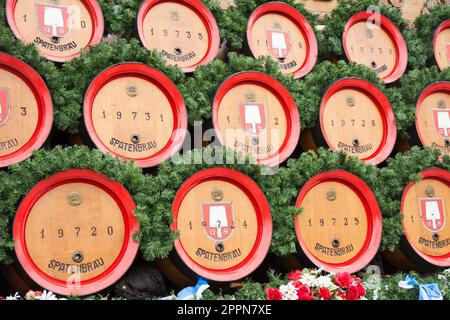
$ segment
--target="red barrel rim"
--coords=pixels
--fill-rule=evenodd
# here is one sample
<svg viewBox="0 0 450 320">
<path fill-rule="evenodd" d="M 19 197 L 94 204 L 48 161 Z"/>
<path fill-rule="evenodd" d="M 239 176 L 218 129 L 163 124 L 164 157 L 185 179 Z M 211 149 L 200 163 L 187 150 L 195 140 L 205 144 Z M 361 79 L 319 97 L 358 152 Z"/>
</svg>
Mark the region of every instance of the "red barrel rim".
<svg viewBox="0 0 450 320">
<path fill-rule="evenodd" d="M 321 130 L 327 144 L 334 152 L 339 151 L 331 146 L 323 125 L 324 109 L 330 97 L 342 89 L 353 89 L 363 93 L 373 101 L 377 107 L 382 117 L 383 123 L 383 137 L 379 147 L 370 157 L 360 160 L 366 163 L 377 165 L 386 160 L 392 152 L 396 143 L 397 133 L 395 114 L 388 100 L 381 90 L 368 81 L 360 78 L 345 78 L 337 81 L 329 88 L 322 99 L 320 110 L 320 120 Z"/>
<path fill-rule="evenodd" d="M 173 232 L 178 230 L 177 223 L 178 211 L 185 197 L 191 189 L 200 184 L 208 181 L 215 180 L 227 182 L 239 187 L 250 199 L 258 214 L 258 235 L 253 248 L 247 258 L 236 266 L 222 270 L 213 270 L 204 267 L 192 260 L 184 249 L 179 238 L 174 243 L 176 251 L 182 260 L 192 271 L 201 276 L 214 281 L 227 282 L 241 279 L 247 276 L 259 267 L 265 258 L 270 247 L 272 236 L 272 219 L 268 202 L 260 188 L 252 179 L 240 172 L 231 169 L 223 168 L 212 168 L 198 172 L 188 179 L 178 191 L 173 203 L 172 210 L 174 221 L 171 225 Z"/>
<path fill-rule="evenodd" d="M 136 206 L 131 196 L 125 188 L 120 184 L 99 173 L 90 170 L 80 169 L 73 169 L 66 171 L 57 173 L 49 178 L 40 182 L 34 186 L 21 203 L 14 220 L 13 229 L 13 236 L 16 255 L 22 267 L 32 280 L 42 287 L 55 293 L 63 295 L 89 295 L 100 291 L 110 286 L 119 280 L 132 264 L 139 248 L 139 243 L 134 240 L 133 236 L 139 229 L 139 224 L 133 213 Z M 119 255 L 115 261 L 106 271 L 92 279 L 86 281 L 82 281 L 79 289 L 75 288 L 73 289 L 67 288 L 66 282 L 52 278 L 39 269 L 32 260 L 26 247 L 25 237 L 26 223 L 30 213 L 34 205 L 45 193 L 55 188 L 68 183 L 83 183 L 90 184 L 102 189 L 106 192 L 114 199 L 121 210 L 125 226 L 125 231 L 124 244 Z"/>
<path fill-rule="evenodd" d="M 325 262 L 315 257 L 307 248 L 303 241 L 298 223 L 298 215 L 294 220 L 297 239 L 303 252 L 311 262 L 329 272 L 346 272 L 353 273 L 359 271 L 369 264 L 371 260 L 375 257 L 381 243 L 382 227 L 382 215 L 376 198 L 373 192 L 367 184 L 361 179 L 352 173 L 342 170 L 334 170 L 318 174 L 308 181 L 302 188 L 297 199 L 296 206 L 297 208 L 301 207 L 301 203 L 307 194 L 312 188 L 321 183 L 330 181 L 342 183 L 353 190 L 357 194 L 364 206 L 368 215 L 368 232 L 365 243 L 358 254 L 350 260 L 346 262 L 333 264 Z"/>
<path fill-rule="evenodd" d="M 287 160 L 296 148 L 298 143 L 301 129 L 300 118 L 299 112 L 295 102 L 290 93 L 278 80 L 264 73 L 251 71 L 247 71 L 234 74 L 225 80 L 218 89 L 214 97 L 212 109 L 213 113 L 213 125 L 218 138 L 221 144 L 225 146 L 225 141 L 223 135 L 219 130 L 218 115 L 219 108 L 223 98 L 228 91 L 239 85 L 246 84 L 250 84 L 257 85 L 271 92 L 279 101 L 285 112 L 287 120 L 287 128 L 292 128 L 287 131 L 286 137 L 278 152 L 267 158 L 257 160 L 258 164 L 265 165 L 269 167 L 275 167 Z"/>
<path fill-rule="evenodd" d="M 381 27 L 391 38 L 391 39 L 396 46 L 397 61 L 393 70 L 390 74 L 382 79 L 386 84 L 394 82 L 398 80 L 404 73 L 406 69 L 408 62 L 408 52 L 407 48 L 406 43 L 401 33 L 394 23 L 386 17 L 380 14 L 380 21 Z M 366 20 L 374 14 L 371 12 L 359 12 L 352 16 L 348 21 L 344 28 L 342 44 L 347 58 L 352 63 L 346 44 L 347 35 L 349 30 L 355 23 Z"/>
<path fill-rule="evenodd" d="M 260 6 L 254 10 L 249 19 L 246 35 L 248 44 L 253 55 L 254 55 L 254 50 L 251 39 L 251 31 L 255 22 L 262 16 L 266 14 L 273 13 L 285 16 L 295 24 L 301 32 L 307 41 L 307 52 L 305 61 L 296 71 L 292 73 L 296 79 L 301 78 L 310 72 L 314 67 L 316 63 L 318 54 L 318 46 L 316 37 L 313 29 L 306 18 L 301 13 L 291 6 L 285 3 L 279 2 L 270 2 Z"/>
<path fill-rule="evenodd" d="M 437 57 L 436 44 L 438 36 L 441 32 L 448 28 L 450 28 L 450 19 L 448 20 L 446 20 L 440 24 L 438 28 L 436 29 L 433 41 L 433 49 L 434 53 L 435 61 L 437 61 Z"/>
<path fill-rule="evenodd" d="M 421 94 L 416 105 L 416 120 L 415 124 L 417 133 L 422 144 L 424 145 L 426 144 L 421 131 L 418 129 L 420 128 L 419 124 L 419 120 L 417 117 L 418 112 L 423 102 L 426 98 L 432 94 L 439 93 L 446 93 L 450 95 L 450 82 L 444 81 L 440 82 L 437 82 L 430 85 L 426 88 L 424 90 Z"/>
<path fill-rule="evenodd" d="M 402 226 L 406 239 L 411 246 L 415 253 L 416 253 L 424 260 L 436 266 L 441 267 L 448 267 L 450 264 L 450 252 L 445 255 L 436 257 L 430 256 L 422 252 L 415 247 L 408 234 L 406 231 L 404 223 L 404 219 L 402 219 Z M 445 184 L 450 188 L 450 172 L 446 170 L 440 169 L 429 169 L 421 172 L 420 175 L 421 179 L 437 180 Z M 403 193 L 401 204 L 400 212 L 404 213 L 403 212 L 405 199 L 408 192 L 411 187 L 416 183 L 410 182 L 406 187 Z"/>
<path fill-rule="evenodd" d="M 93 0 L 81 0 L 87 9 L 90 15 L 92 22 L 93 28 L 93 32 L 87 46 L 84 48 L 85 50 L 92 46 L 99 44 L 101 42 L 104 32 L 104 19 L 102 10 L 100 6 L 97 1 Z M 6 15 L 8 23 L 15 36 L 22 41 L 24 40 L 23 36 L 18 29 L 15 22 L 14 15 L 16 5 L 19 0 L 6 0 Z M 49 60 L 56 62 L 63 63 L 71 60 L 74 58 L 78 57 L 82 54 L 79 52 L 70 56 L 62 57 L 46 54 L 40 52 L 40 54 Z"/>
<path fill-rule="evenodd" d="M 208 32 L 208 36 L 211 41 L 208 45 L 207 53 L 200 62 L 192 66 L 181 68 L 184 73 L 193 73 L 198 66 L 205 65 L 214 60 L 218 53 L 220 45 L 220 37 L 218 25 L 211 11 L 199 0 L 145 0 L 141 5 L 137 17 L 137 27 L 139 36 L 141 41 L 146 48 L 149 49 L 148 43 L 145 40 L 143 28 L 143 22 L 146 15 L 147 15 L 151 8 L 160 3 L 165 2 L 170 2 L 179 3 L 190 8 L 192 10 L 198 15 L 205 25 Z"/>
<path fill-rule="evenodd" d="M 158 70 L 141 63 L 133 62 L 129 62 L 111 66 L 100 73 L 91 83 L 85 95 L 83 108 L 84 122 L 89 135 L 96 147 L 104 153 L 109 153 L 123 159 L 123 157 L 115 153 L 111 150 L 101 141 L 96 133 L 93 122 L 92 113 L 92 108 L 95 98 L 102 87 L 111 81 L 121 77 L 129 76 L 133 76 L 145 79 L 158 87 L 164 94 L 170 103 L 174 117 L 174 129 L 170 138 L 165 147 L 155 154 L 147 158 L 139 159 L 127 159 L 135 161 L 137 166 L 144 168 L 157 166 L 178 152 L 184 141 L 187 130 L 187 112 L 182 95 L 174 83 L 163 73 Z"/>
<path fill-rule="evenodd" d="M 41 148 L 50 134 L 53 123 L 53 105 L 50 92 L 46 84 L 40 75 L 30 66 L 24 62 L 10 55 L 4 53 L 0 53 L 0 69 L 2 69 L 12 73 L 21 79 L 31 90 L 36 100 L 39 112 L 39 117 L 36 129 L 29 141 L 18 150 L 5 156 L 0 156 L 0 168 L 3 167 L 18 163 L 30 157 L 34 150 Z"/>
</svg>

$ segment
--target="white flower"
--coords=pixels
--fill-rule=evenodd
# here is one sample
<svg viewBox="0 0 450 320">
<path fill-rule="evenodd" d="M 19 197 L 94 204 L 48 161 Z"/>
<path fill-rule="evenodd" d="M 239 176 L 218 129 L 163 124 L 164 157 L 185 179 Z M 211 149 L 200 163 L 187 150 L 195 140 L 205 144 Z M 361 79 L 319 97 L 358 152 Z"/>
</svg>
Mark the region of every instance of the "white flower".
<svg viewBox="0 0 450 320">
<path fill-rule="evenodd" d="M 301 283 L 309 287 L 313 287 L 317 286 L 317 280 L 315 276 L 313 275 L 307 274 L 303 274 L 300 278 Z"/>
<path fill-rule="evenodd" d="M 298 300 L 297 290 L 296 289 L 292 282 L 290 282 L 286 285 L 281 285 L 279 289 L 283 297 L 283 300 Z"/>
<path fill-rule="evenodd" d="M 20 300 L 21 298 L 19 294 L 19 293 L 16 292 L 14 296 L 10 296 L 6 297 L 6 300 L 12 300 L 10 301 L 15 300 Z"/>
<path fill-rule="evenodd" d="M 53 292 L 44 290 L 42 294 L 42 295 L 36 297 L 37 300 L 58 300 L 54 293 Z"/>
<path fill-rule="evenodd" d="M 332 286 L 333 284 L 333 283 L 330 276 L 322 276 L 318 277 L 316 282 L 318 287 L 323 288 L 328 288 Z"/>
<path fill-rule="evenodd" d="M 438 275 L 438 280 L 446 280 L 447 278 L 445 275 L 441 274 Z"/>
</svg>

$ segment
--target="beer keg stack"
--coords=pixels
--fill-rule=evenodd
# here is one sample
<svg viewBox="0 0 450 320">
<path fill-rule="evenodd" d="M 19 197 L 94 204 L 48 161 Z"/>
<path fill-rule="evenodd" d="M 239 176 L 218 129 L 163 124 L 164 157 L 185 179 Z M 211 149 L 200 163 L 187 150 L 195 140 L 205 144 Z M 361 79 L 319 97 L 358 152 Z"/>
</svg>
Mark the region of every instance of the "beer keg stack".
<svg viewBox="0 0 450 320">
<path fill-rule="evenodd" d="M 0 0 L 0 211 L 0 293 L 46 289 L 62 296 L 84 296 L 99 293 L 133 295 L 139 290 L 149 296 L 169 290 L 179 290 L 204 278 L 214 290 L 233 292 L 248 277 L 264 283 L 268 269 L 283 272 L 305 267 L 319 268 L 328 272 L 364 273 L 369 265 L 378 265 L 386 276 L 401 270 L 431 273 L 450 266 L 450 226 L 446 222 L 450 201 L 450 5 L 437 5 L 438 1 L 318 0 L 134 0 L 125 2 L 101 0 Z M 134 279 L 151 279 L 133 288 Z"/>
</svg>

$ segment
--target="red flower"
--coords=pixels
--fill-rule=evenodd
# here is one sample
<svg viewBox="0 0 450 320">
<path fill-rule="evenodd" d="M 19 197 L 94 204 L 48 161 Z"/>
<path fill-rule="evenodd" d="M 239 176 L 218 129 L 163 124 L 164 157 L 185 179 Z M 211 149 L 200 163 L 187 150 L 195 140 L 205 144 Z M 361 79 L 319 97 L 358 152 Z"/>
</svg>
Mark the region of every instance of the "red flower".
<svg viewBox="0 0 450 320">
<path fill-rule="evenodd" d="M 361 297 L 365 297 L 366 293 L 365 289 L 360 281 L 359 280 L 356 286 L 358 290 L 360 298 Z"/>
<path fill-rule="evenodd" d="M 348 273 L 339 273 L 335 275 L 334 279 L 334 283 L 342 288 L 347 289 L 353 284 L 354 280 L 354 278 Z"/>
<path fill-rule="evenodd" d="M 347 297 L 345 293 L 339 292 L 338 291 L 337 296 L 338 296 L 344 300 L 347 300 Z"/>
<path fill-rule="evenodd" d="M 302 274 L 303 273 L 299 270 L 296 270 L 294 271 L 288 275 L 288 280 L 291 281 L 298 281 L 300 278 Z"/>
<path fill-rule="evenodd" d="M 329 290 L 330 289 L 324 288 L 319 288 L 318 290 L 319 298 L 322 300 L 331 300 L 331 294 Z"/>
<path fill-rule="evenodd" d="M 358 287 L 359 286 L 352 286 L 348 289 L 347 296 L 347 300 L 358 300 L 360 297 L 360 293 Z"/>
<path fill-rule="evenodd" d="M 297 288 L 298 300 L 314 300 L 313 292 L 309 287 L 302 285 L 301 285 Z"/>
<path fill-rule="evenodd" d="M 277 289 L 267 288 L 266 291 L 267 300 L 282 300 L 282 296 L 281 292 Z"/>
</svg>

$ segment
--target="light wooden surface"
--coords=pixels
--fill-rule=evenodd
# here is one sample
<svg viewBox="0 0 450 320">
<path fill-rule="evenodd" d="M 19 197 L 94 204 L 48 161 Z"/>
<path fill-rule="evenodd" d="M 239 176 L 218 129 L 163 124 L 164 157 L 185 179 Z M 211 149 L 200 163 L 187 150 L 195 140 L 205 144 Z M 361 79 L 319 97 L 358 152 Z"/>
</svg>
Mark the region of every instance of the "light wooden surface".
<svg viewBox="0 0 450 320">
<path fill-rule="evenodd" d="M 357 256 L 364 244 L 367 236 L 368 228 L 368 219 L 364 206 L 359 197 L 353 190 L 341 183 L 335 182 L 325 182 L 318 184 L 309 191 L 303 200 L 301 206 L 303 210 L 297 221 L 302 239 L 310 252 L 319 259 L 327 263 L 341 263 L 346 262 Z M 327 200 L 327 193 L 333 190 L 336 194 L 336 199 L 332 201 Z M 343 250 L 338 254 L 331 255 L 331 250 L 327 250 L 327 254 L 323 252 L 323 247 L 332 249 Z M 339 248 L 334 248 L 332 244 L 333 240 L 339 240 Z"/>
<path fill-rule="evenodd" d="M 177 225 L 180 232 L 180 241 L 184 249 L 192 260 L 204 267 L 215 270 L 221 270 L 233 267 L 239 264 L 247 258 L 254 247 L 258 232 L 258 219 L 254 208 L 250 200 L 244 192 L 239 188 L 230 183 L 223 181 L 212 180 L 202 183 L 191 189 L 185 197 L 179 209 L 178 214 Z M 220 254 L 215 247 L 217 242 L 208 236 L 202 225 L 202 203 L 223 203 L 226 202 L 231 203 L 234 215 L 234 220 L 235 228 L 230 237 L 222 242 L 224 246 L 223 254 L 229 253 L 235 250 L 240 250 L 240 256 L 226 261 L 219 261 L 209 260 L 196 254 L 199 249 L 204 250 L 213 254 Z M 219 189 L 223 191 L 223 199 L 219 201 L 212 200 L 211 192 L 215 189 Z"/>
<path fill-rule="evenodd" d="M 437 35 L 435 49 L 435 55 L 437 64 L 441 70 L 442 70 L 450 66 L 450 28 L 446 28 Z"/>
<path fill-rule="evenodd" d="M 330 145 L 334 150 L 342 150 L 361 159 L 368 158 L 376 152 L 380 146 L 383 136 L 383 124 L 380 112 L 374 102 L 366 95 L 359 91 L 351 89 L 346 89 L 338 92 L 331 96 L 324 107 L 323 122 L 324 133 L 327 137 Z M 347 103 L 347 98 L 353 97 L 355 105 L 350 107 Z M 349 149 L 353 146 L 353 140 L 357 139 L 359 143 L 358 147 Z"/>
<path fill-rule="evenodd" d="M 111 81 L 101 88 L 95 98 L 92 109 L 92 115 L 94 128 L 102 143 L 110 150 L 123 157 L 131 159 L 138 159 L 147 158 L 155 154 L 167 145 L 174 129 L 174 115 L 170 103 L 164 93 L 154 84 L 146 80 L 135 77 L 122 77 Z M 115 143 L 111 144 L 112 139 L 130 144 L 134 146 L 141 145 L 156 144 L 156 147 L 140 152 L 136 149 L 129 149 Z M 137 134 L 141 138 L 138 144 L 133 143 L 131 137 Z M 130 96 L 127 90 L 131 87 L 136 90 L 136 96 Z"/>
<path fill-rule="evenodd" d="M 0 156 L 4 156 L 12 153 L 18 150 L 27 143 L 36 131 L 39 118 L 39 111 L 36 99 L 33 93 L 23 80 L 6 70 L 0 68 L 0 87 L 8 92 L 10 109 L 10 114 L 5 124 L 0 126 Z"/>
<path fill-rule="evenodd" d="M 424 244 L 436 243 L 432 237 L 434 233 L 427 229 L 421 219 L 419 199 L 424 199 L 429 198 L 426 192 L 426 188 L 433 187 L 435 194 L 434 199 L 442 198 L 444 201 L 445 216 L 449 220 L 448 207 L 450 204 L 450 188 L 442 182 L 432 179 L 424 179 L 412 186 L 408 191 L 405 197 L 403 210 L 404 218 L 403 222 L 405 232 L 410 240 L 410 244 L 423 253 L 432 256 L 440 256 L 448 254 L 450 246 L 450 224 L 448 220 L 442 230 L 438 232 L 439 236 L 438 243 L 447 241 L 447 245 L 435 248 L 431 245 L 426 245 Z M 426 242 L 421 241 L 419 244 L 420 237 L 426 240 Z"/>
<path fill-rule="evenodd" d="M 252 29 L 251 36 L 253 50 L 253 54 L 257 57 L 269 55 L 276 61 L 286 67 L 280 69 L 282 73 L 289 74 L 294 72 L 300 68 L 305 62 L 307 51 L 307 44 L 302 32 L 291 20 L 282 15 L 270 13 L 271 14 L 265 14 L 255 21 Z M 288 54 L 280 60 L 272 53 L 269 46 L 268 31 L 288 32 L 290 45 Z"/>
<path fill-rule="evenodd" d="M 319 15 L 322 19 L 325 15 L 329 15 L 330 12 L 337 6 L 338 2 L 338 0 L 297 0 L 297 2 L 300 2 L 304 4 L 306 9 L 307 9 L 312 12 Z"/>
<path fill-rule="evenodd" d="M 442 153 L 450 154 L 450 148 L 446 146 L 444 137 L 440 135 L 436 127 L 433 115 L 433 110 L 440 110 L 439 105 L 439 101 L 444 101 L 446 110 L 450 109 L 450 94 L 441 92 L 437 92 L 432 94 L 425 98 L 421 104 L 418 108 L 416 112 L 416 127 L 423 141 L 424 145 L 431 147 L 435 147 L 441 150 Z"/>
<path fill-rule="evenodd" d="M 235 87 L 225 94 L 219 107 L 218 114 L 218 121 L 219 129 L 223 136 L 226 145 L 233 149 L 237 149 L 245 154 L 250 155 L 257 159 L 265 159 L 278 152 L 286 137 L 287 131 L 287 118 L 284 109 L 277 98 L 271 92 L 260 86 L 249 84 L 243 84 Z M 265 105 L 266 123 L 266 129 L 256 135 L 243 129 L 241 123 L 239 105 L 247 103 L 247 98 L 248 94 L 252 94 L 256 103 L 262 103 Z M 259 144 L 255 145 L 252 141 L 256 136 L 259 140 Z"/>
<path fill-rule="evenodd" d="M 65 45 L 75 41 L 76 48 L 62 51 L 56 50 L 51 50 L 41 45 L 37 45 L 38 50 L 44 54 L 60 57 L 66 57 L 76 54 L 88 45 L 93 32 L 93 27 L 91 18 L 87 9 L 81 0 L 58 0 L 56 5 L 61 6 L 66 6 L 70 7 L 72 12 L 71 29 L 68 34 L 61 38 L 57 45 Z M 16 6 L 15 14 L 14 16 L 18 29 L 22 35 L 26 43 L 31 43 L 35 41 L 36 37 L 40 38 L 44 41 L 54 45 L 50 37 L 40 30 L 38 16 L 36 6 L 36 1 L 28 0 L 18 0 Z M 55 1 L 47 0 L 39 0 L 38 3 L 53 5 Z M 81 25 L 83 21 L 83 29 Z"/>
<path fill-rule="evenodd" d="M 375 71 L 380 78 L 384 78 L 390 74 L 394 70 L 397 59 L 396 47 L 388 34 L 381 28 L 376 28 L 373 24 L 368 25 L 366 21 L 356 23 L 348 30 L 346 42 L 345 44 L 350 60 L 366 66 Z M 368 34 L 373 34 L 373 37 L 369 37 Z"/>
<path fill-rule="evenodd" d="M 83 252 L 84 258 L 81 264 L 93 263 L 102 259 L 104 265 L 81 274 L 81 281 L 92 279 L 107 270 L 118 257 L 123 245 L 125 233 L 123 217 L 119 207 L 109 194 L 101 189 L 89 184 L 79 183 L 70 183 L 58 187 L 49 191 L 36 202 L 28 218 L 25 230 L 26 234 L 25 243 L 31 258 L 38 268 L 51 277 L 65 282 L 69 275 L 65 267 L 65 272 L 52 268 L 52 260 L 69 265 L 81 265 L 73 262 L 73 256 L 76 251 Z M 78 192 L 82 198 L 82 203 L 78 206 L 69 205 L 68 197 L 73 192 Z M 108 234 L 108 227 L 112 227 L 112 234 Z"/>
<path fill-rule="evenodd" d="M 186 57 L 194 52 L 195 56 L 185 61 L 175 61 L 175 59 L 164 57 L 169 65 L 178 65 L 182 68 L 189 67 L 198 64 L 204 57 L 207 53 L 208 45 L 210 41 L 206 27 L 200 17 L 192 10 L 184 5 L 172 2 L 168 2 L 155 5 L 147 14 L 144 19 L 143 25 L 144 35 L 146 45 L 150 50 L 157 49 L 161 51 L 163 50 L 169 54 L 178 57 Z M 182 50 L 179 56 L 176 52 L 177 48 Z"/>
</svg>

